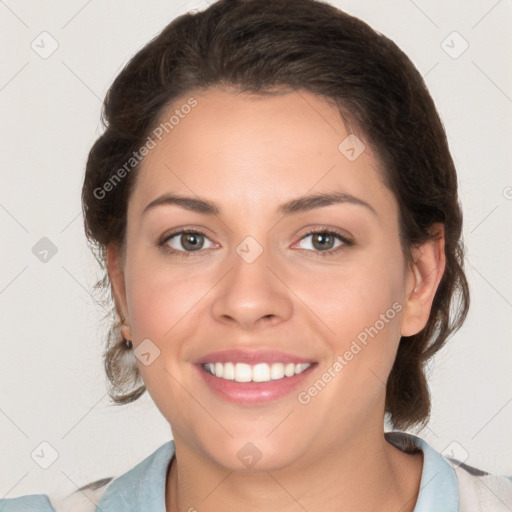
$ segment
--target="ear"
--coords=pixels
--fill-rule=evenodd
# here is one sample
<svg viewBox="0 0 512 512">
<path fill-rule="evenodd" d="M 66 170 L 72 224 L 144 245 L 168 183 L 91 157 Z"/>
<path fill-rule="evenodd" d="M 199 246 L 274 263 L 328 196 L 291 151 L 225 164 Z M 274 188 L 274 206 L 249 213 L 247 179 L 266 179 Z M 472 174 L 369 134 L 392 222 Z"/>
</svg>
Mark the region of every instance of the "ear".
<svg viewBox="0 0 512 512">
<path fill-rule="evenodd" d="M 431 228 L 431 233 L 435 235 L 435 239 L 427 241 L 412 249 L 413 261 L 408 266 L 406 278 L 406 294 L 404 301 L 401 329 L 401 336 L 412 336 L 421 331 L 427 324 L 435 294 L 444 272 L 446 264 L 444 228 L 443 223 L 436 223 Z"/>
<path fill-rule="evenodd" d="M 129 326 L 129 321 L 128 317 L 126 296 L 123 267 L 120 248 L 117 244 L 110 243 L 107 248 L 106 262 L 117 312 L 125 319 L 121 332 L 125 339 L 132 340 L 132 335 Z"/>
</svg>

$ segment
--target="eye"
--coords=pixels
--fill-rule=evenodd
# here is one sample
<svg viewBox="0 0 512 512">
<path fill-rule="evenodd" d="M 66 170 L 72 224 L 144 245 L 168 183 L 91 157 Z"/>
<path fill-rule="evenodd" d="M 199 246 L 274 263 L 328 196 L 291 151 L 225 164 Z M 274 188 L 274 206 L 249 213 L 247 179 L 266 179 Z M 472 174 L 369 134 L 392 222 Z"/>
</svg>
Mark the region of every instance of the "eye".
<svg viewBox="0 0 512 512">
<path fill-rule="evenodd" d="M 166 252 L 186 257 L 194 255 L 193 253 L 204 249 L 205 240 L 209 240 L 203 232 L 196 230 L 182 230 L 164 236 L 158 243 Z M 216 245 L 210 241 L 212 246 Z"/>
<path fill-rule="evenodd" d="M 165 252 L 182 257 L 187 257 L 199 255 L 203 249 L 215 247 L 215 244 L 209 240 L 205 233 L 194 229 L 183 229 L 173 233 L 164 235 L 157 243 Z M 324 256 L 331 255 L 343 250 L 348 247 L 355 244 L 343 234 L 335 229 L 320 227 L 307 233 L 301 238 L 299 243 L 311 237 L 310 247 L 298 247 L 303 250 L 314 251 L 317 255 Z M 211 245 L 205 248 L 205 240 L 209 241 Z"/>
<path fill-rule="evenodd" d="M 333 254 L 345 249 L 348 246 L 352 246 L 354 243 L 341 233 L 331 228 L 318 228 L 320 229 L 313 230 L 309 232 L 301 238 L 301 242 L 311 236 L 311 241 L 308 245 L 311 247 L 302 247 L 302 249 L 311 250 L 315 251 L 319 255 L 324 256 Z M 338 240 L 338 245 L 335 244 Z"/>
</svg>

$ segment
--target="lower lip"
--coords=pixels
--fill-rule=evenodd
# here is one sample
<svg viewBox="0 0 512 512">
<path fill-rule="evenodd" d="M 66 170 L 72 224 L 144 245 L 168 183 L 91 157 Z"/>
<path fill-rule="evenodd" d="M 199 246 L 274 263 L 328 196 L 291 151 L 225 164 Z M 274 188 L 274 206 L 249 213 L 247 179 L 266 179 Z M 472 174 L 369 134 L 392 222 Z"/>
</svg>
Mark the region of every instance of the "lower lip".
<svg viewBox="0 0 512 512">
<path fill-rule="evenodd" d="M 253 405 L 267 403 L 285 396 L 291 393 L 299 387 L 317 364 L 314 363 L 301 373 L 290 377 L 285 377 L 281 379 L 264 382 L 256 382 L 240 383 L 232 380 L 228 380 L 214 376 L 204 370 L 201 365 L 196 365 L 200 374 L 210 389 L 227 401 L 241 405 Z"/>
</svg>

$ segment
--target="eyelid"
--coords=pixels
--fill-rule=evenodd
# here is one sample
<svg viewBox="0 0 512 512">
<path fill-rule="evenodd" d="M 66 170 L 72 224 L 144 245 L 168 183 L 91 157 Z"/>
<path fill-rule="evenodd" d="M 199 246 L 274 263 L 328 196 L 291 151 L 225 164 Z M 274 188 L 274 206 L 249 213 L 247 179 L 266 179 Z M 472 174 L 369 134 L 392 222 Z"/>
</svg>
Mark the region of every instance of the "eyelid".
<svg viewBox="0 0 512 512">
<path fill-rule="evenodd" d="M 312 234 L 321 233 L 331 233 L 337 236 L 348 245 L 352 245 L 355 243 L 353 238 L 351 234 L 345 230 L 333 226 L 325 225 L 314 225 L 303 228 L 307 231 L 301 235 L 299 241 L 303 239 L 304 237 Z"/>
<path fill-rule="evenodd" d="M 197 252 L 198 253 L 203 252 L 205 249 L 202 248 L 197 251 L 190 251 L 178 250 L 168 246 L 167 244 L 169 240 L 180 235 L 187 234 L 195 234 L 203 236 L 211 242 L 215 247 L 219 245 L 212 241 L 206 232 L 207 230 L 203 228 L 198 228 L 183 226 L 180 227 L 165 233 L 158 238 L 156 245 L 163 248 L 167 252 L 173 254 L 178 253 L 182 255 L 193 255 Z"/>
<path fill-rule="evenodd" d="M 311 228 L 305 233 L 301 235 L 298 241 L 294 245 L 294 246 L 298 244 L 308 237 L 317 234 L 322 234 L 326 233 L 332 235 L 339 240 L 341 244 L 332 248 L 323 251 L 312 249 L 297 249 L 311 253 L 315 256 L 325 257 L 330 256 L 334 256 L 347 249 L 355 244 L 351 235 L 341 229 L 328 226 L 317 226 L 312 228 Z"/>
</svg>

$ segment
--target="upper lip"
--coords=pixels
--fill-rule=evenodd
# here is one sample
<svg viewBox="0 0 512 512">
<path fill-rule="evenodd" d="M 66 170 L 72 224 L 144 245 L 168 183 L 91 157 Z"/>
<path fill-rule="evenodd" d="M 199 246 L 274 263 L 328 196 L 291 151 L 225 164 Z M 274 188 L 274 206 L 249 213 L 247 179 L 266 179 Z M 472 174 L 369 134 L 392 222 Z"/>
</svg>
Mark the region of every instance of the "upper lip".
<svg viewBox="0 0 512 512">
<path fill-rule="evenodd" d="M 313 363 L 313 359 L 298 356 L 280 351 L 265 349 L 255 349 L 251 350 L 235 349 L 228 349 L 209 353 L 193 361 L 194 364 L 201 364 L 221 362 L 222 363 L 230 362 L 235 363 L 239 362 L 248 364 L 267 363 L 272 363 L 276 362 L 300 364 L 301 363 Z"/>
</svg>

